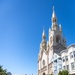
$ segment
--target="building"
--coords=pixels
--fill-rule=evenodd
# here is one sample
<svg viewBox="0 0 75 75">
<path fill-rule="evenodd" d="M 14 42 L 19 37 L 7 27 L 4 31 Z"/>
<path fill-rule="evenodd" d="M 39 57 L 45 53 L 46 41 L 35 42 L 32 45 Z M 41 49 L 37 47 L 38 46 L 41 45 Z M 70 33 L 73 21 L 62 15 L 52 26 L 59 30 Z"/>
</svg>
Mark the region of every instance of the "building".
<svg viewBox="0 0 75 75">
<path fill-rule="evenodd" d="M 60 26 L 57 22 L 57 19 L 54 8 L 53 6 L 53 11 L 51 19 L 52 24 L 50 29 L 49 27 L 49 37 L 47 42 L 46 40 L 46 36 L 45 31 L 43 28 L 42 39 L 42 40 L 40 44 L 40 48 L 38 56 L 38 75 L 39 75 L 54 74 L 55 70 L 54 72 L 54 63 L 53 59 L 54 53 L 55 53 L 59 55 L 61 51 L 66 49 L 67 48 L 66 45 L 66 41 L 65 36 L 64 38 L 62 31 L 62 27 L 60 23 Z M 58 59 L 57 57 L 57 62 L 59 58 L 60 60 L 60 56 Z"/>
<path fill-rule="evenodd" d="M 67 70 L 69 71 L 69 74 L 74 74 L 75 75 L 75 44 L 73 44 L 69 46 L 68 45 L 67 49 L 60 52 L 61 53 L 62 63 L 62 70 L 66 69 Z"/>
<path fill-rule="evenodd" d="M 54 53 L 52 61 L 53 63 L 53 73 L 54 75 L 58 75 L 59 71 L 63 70 L 62 69 L 62 60 L 60 54 L 58 54 Z"/>
</svg>

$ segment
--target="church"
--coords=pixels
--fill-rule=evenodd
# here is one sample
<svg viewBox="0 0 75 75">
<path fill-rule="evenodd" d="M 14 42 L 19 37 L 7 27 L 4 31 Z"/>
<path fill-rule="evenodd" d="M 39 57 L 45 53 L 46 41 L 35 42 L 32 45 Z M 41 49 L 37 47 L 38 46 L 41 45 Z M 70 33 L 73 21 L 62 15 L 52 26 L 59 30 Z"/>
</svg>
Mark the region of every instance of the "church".
<svg viewBox="0 0 75 75">
<path fill-rule="evenodd" d="M 46 41 L 46 38 L 45 29 L 43 29 L 42 38 L 42 40 L 40 44 L 40 48 L 38 56 L 38 75 L 45 75 L 49 74 L 58 75 L 59 71 L 63 70 L 64 69 L 69 71 L 69 74 L 75 74 L 75 59 L 73 58 L 72 62 L 70 61 L 72 56 L 75 57 L 75 45 L 73 44 L 67 47 L 66 43 L 66 39 L 63 35 L 62 28 L 61 24 L 58 24 L 57 21 L 57 17 L 55 13 L 54 7 L 53 6 L 52 18 L 51 16 L 51 21 L 52 25 L 51 23 L 51 28 L 49 28 L 49 34 L 48 41 Z"/>
</svg>

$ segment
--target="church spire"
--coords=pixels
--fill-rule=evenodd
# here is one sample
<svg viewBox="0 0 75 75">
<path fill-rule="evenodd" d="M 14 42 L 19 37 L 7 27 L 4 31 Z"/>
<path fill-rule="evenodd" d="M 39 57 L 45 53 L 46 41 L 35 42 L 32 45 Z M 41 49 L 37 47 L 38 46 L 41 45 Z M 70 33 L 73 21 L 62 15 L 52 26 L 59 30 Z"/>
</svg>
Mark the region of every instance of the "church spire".
<svg viewBox="0 0 75 75">
<path fill-rule="evenodd" d="M 53 11 L 51 21 L 52 19 L 52 30 L 57 30 L 58 29 L 57 22 L 57 18 L 55 13 L 54 6 L 53 7 Z"/>
<path fill-rule="evenodd" d="M 43 28 L 42 39 L 45 40 L 46 38 L 44 26 Z"/>
<path fill-rule="evenodd" d="M 55 18 L 56 18 L 54 7 L 53 5 L 53 7 L 52 10 L 53 8 L 52 19 Z"/>
<path fill-rule="evenodd" d="M 42 43 L 41 44 L 42 48 L 46 50 L 46 40 L 45 29 L 43 27 L 42 39 Z"/>
</svg>

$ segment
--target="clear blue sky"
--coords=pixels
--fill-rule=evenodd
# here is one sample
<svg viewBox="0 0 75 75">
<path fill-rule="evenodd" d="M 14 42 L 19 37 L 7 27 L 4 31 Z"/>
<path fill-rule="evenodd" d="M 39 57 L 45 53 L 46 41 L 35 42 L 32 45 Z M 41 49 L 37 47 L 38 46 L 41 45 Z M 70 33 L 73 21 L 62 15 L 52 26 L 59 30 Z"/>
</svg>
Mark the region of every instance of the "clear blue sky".
<svg viewBox="0 0 75 75">
<path fill-rule="evenodd" d="M 46 31 L 47 41 L 48 39 L 48 28 L 51 27 L 51 20 L 52 10 L 52 6 L 55 6 L 55 11 L 58 19 L 58 23 L 60 23 L 62 24 L 63 32 L 67 40 L 67 45 L 69 45 L 73 43 L 75 43 L 75 1 L 73 0 L 0 0 L 0 65 L 1 65 L 9 71 L 13 73 L 25 73 L 31 75 L 33 73 L 35 75 L 37 74 L 37 63 L 40 41 L 41 43 L 41 38 L 43 27 L 44 26 Z"/>
</svg>

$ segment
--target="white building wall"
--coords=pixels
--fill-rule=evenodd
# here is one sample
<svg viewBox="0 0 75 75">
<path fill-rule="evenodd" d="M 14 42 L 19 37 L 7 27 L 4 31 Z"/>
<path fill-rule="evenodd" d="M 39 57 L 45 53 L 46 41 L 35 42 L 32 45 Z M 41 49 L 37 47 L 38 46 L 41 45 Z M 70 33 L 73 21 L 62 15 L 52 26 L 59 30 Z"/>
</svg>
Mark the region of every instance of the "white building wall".
<svg viewBox="0 0 75 75">
<path fill-rule="evenodd" d="M 43 67 L 43 60 L 45 60 L 45 66 L 47 66 L 47 56 L 45 52 L 43 52 L 42 56 L 41 65 L 42 69 Z"/>
<path fill-rule="evenodd" d="M 53 56 L 53 50 L 50 50 L 49 53 L 49 63 L 51 63 Z"/>
<path fill-rule="evenodd" d="M 75 73 L 75 70 L 72 70 L 71 63 L 73 63 L 74 62 L 75 63 L 75 61 L 74 61 L 74 56 L 73 56 L 73 58 L 70 58 L 70 54 L 71 52 L 73 53 L 73 51 L 75 51 L 75 48 L 73 48 L 73 47 L 69 48 L 68 53 L 69 54 L 69 71 L 71 75 L 72 73 Z M 74 55 L 74 54 L 73 55 Z"/>
<path fill-rule="evenodd" d="M 75 74 L 75 65 L 74 63 L 74 70 L 72 70 L 71 63 L 73 63 L 74 62 L 75 63 L 75 60 L 74 53 L 73 53 L 75 50 L 75 44 L 74 46 L 70 45 L 72 46 L 68 47 L 66 53 L 64 50 L 61 54 L 62 59 L 63 57 L 68 56 L 68 61 L 66 62 L 67 61 L 63 62 L 62 60 L 62 68 L 63 70 L 63 66 L 69 65 L 69 74 Z M 71 54 L 70 53 L 72 52 L 73 57 L 71 59 Z"/>
</svg>

